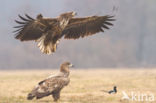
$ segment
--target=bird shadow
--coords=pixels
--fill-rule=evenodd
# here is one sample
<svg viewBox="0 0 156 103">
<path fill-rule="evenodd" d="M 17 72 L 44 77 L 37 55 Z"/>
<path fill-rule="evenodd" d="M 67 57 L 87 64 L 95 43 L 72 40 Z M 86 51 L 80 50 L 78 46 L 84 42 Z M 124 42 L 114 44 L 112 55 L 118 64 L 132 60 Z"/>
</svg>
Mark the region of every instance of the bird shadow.
<svg viewBox="0 0 156 103">
<path fill-rule="evenodd" d="M 54 101 L 51 100 L 41 100 L 37 101 L 37 103 L 50 103 Z"/>
</svg>

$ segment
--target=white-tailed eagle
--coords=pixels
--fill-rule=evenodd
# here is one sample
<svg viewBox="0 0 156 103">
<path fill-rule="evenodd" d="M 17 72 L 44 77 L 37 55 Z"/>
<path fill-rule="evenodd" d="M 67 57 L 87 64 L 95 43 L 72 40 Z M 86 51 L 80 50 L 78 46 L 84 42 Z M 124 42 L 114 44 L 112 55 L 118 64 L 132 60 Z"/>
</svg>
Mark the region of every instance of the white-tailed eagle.
<svg viewBox="0 0 156 103">
<path fill-rule="evenodd" d="M 54 99 L 54 101 L 57 101 L 60 97 L 60 93 L 63 88 L 69 84 L 70 80 L 69 76 L 70 70 L 69 72 L 69 67 L 72 67 L 72 64 L 68 62 L 64 62 L 60 67 L 60 72 L 58 74 L 52 75 L 42 81 L 40 81 L 32 91 L 28 94 L 27 98 L 28 100 L 32 100 L 35 96 L 37 100 L 38 99 L 42 98 L 46 96 L 52 95 Z"/>
<path fill-rule="evenodd" d="M 81 18 L 72 18 L 77 14 L 74 12 L 68 12 L 60 15 L 59 17 L 55 18 L 47 18 L 43 17 L 40 13 L 35 19 L 31 17 L 26 14 L 25 17 L 19 16 L 22 21 L 18 21 L 16 20 L 15 19 L 16 23 L 20 24 L 19 26 L 15 26 L 15 28 L 19 28 L 15 31 L 16 33 L 15 38 L 20 40 L 21 41 L 26 41 L 33 40 L 37 42 L 38 42 L 38 47 L 40 48 L 41 52 L 46 54 L 50 54 L 56 51 L 57 45 L 58 44 L 60 39 L 63 37 L 66 39 L 77 39 L 81 37 L 83 38 L 84 37 L 95 34 L 99 32 L 104 32 L 104 29 L 109 29 L 109 25 L 110 26 L 114 25 L 110 22 L 113 21 L 114 21 L 113 16 L 105 15 L 107 16 L 93 16 Z"/>
</svg>

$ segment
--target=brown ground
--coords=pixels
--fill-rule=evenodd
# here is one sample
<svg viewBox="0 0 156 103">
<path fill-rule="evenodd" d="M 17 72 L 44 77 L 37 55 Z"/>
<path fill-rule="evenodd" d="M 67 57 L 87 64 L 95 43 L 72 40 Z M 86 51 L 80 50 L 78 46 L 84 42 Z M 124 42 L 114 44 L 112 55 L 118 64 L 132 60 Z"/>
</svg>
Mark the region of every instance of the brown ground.
<svg viewBox="0 0 156 103">
<path fill-rule="evenodd" d="M 125 91 L 130 97 L 132 91 L 137 95 L 146 93 L 149 99 L 151 94 L 155 96 L 154 100 L 155 99 L 156 99 L 156 69 L 104 69 L 100 69 L 76 70 L 72 69 L 71 72 L 71 81 L 69 85 L 63 89 L 61 95 L 61 99 L 57 102 L 60 103 L 140 103 L 137 101 L 133 101 L 123 100 L 121 99 L 123 95 L 121 91 Z M 30 101 L 26 100 L 26 96 L 37 83 L 51 74 L 56 73 L 56 70 L 17 70 L 15 71 L 0 71 L 0 103 L 53 103 L 53 100 L 51 96 L 38 100 L 33 99 L 35 100 Z M 113 94 L 111 95 L 103 92 L 100 90 L 111 90 L 115 84 L 118 88 L 118 92 L 117 94 Z M 149 103 L 145 100 L 146 98 L 144 97 L 144 102 L 139 102 L 142 103 Z M 156 100 L 153 102 L 149 102 L 150 103 L 156 103 Z"/>
</svg>

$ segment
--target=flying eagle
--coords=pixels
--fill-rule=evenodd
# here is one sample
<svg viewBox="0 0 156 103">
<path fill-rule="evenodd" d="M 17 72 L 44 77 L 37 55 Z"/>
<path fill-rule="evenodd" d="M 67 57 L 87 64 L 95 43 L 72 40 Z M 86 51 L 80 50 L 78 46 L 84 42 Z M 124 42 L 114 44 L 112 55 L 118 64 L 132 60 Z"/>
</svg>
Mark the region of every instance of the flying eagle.
<svg viewBox="0 0 156 103">
<path fill-rule="evenodd" d="M 42 16 L 42 14 L 37 15 L 36 19 L 33 18 L 26 14 L 25 13 L 25 17 L 23 17 L 19 15 L 19 18 L 23 21 L 19 21 L 15 20 L 16 24 L 17 23 L 21 25 L 13 27 L 15 28 L 19 28 L 15 31 L 16 33 L 15 38 L 20 40 L 21 41 L 26 41 L 33 40 L 37 42 L 38 42 L 38 47 L 40 48 L 41 52 L 46 54 L 50 54 L 56 51 L 57 45 L 62 37 L 63 37 L 66 39 L 77 39 L 81 37 L 81 38 L 98 33 L 99 32 L 104 32 L 104 29 L 109 29 L 109 25 L 110 26 L 114 25 L 110 22 L 113 21 L 114 21 L 113 16 L 105 15 L 107 16 L 93 16 L 81 18 L 75 18 L 73 17 L 77 14 L 74 12 L 68 12 L 62 14 L 56 18 L 46 18 Z"/>
<path fill-rule="evenodd" d="M 35 96 L 37 100 L 38 99 L 42 98 L 46 96 L 52 95 L 54 99 L 54 101 L 57 101 L 60 97 L 60 93 L 63 88 L 69 84 L 70 80 L 69 76 L 70 70 L 69 72 L 69 67 L 70 67 L 74 66 L 70 63 L 68 62 L 63 63 L 60 67 L 60 72 L 58 74 L 54 75 L 52 75 L 42 81 L 40 81 L 34 89 L 28 94 L 27 98 L 28 100 L 32 100 Z"/>
</svg>

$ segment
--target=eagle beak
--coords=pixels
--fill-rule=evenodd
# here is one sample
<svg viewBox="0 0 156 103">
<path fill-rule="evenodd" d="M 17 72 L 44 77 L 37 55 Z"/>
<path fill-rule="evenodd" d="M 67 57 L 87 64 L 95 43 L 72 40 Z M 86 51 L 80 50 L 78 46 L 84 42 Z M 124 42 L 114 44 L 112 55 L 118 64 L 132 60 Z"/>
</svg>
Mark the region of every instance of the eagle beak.
<svg viewBox="0 0 156 103">
<path fill-rule="evenodd" d="M 74 65 L 72 64 L 70 64 L 69 67 L 74 67 Z"/>
<path fill-rule="evenodd" d="M 78 14 L 76 12 L 72 12 L 72 16 L 74 16 Z"/>
</svg>

